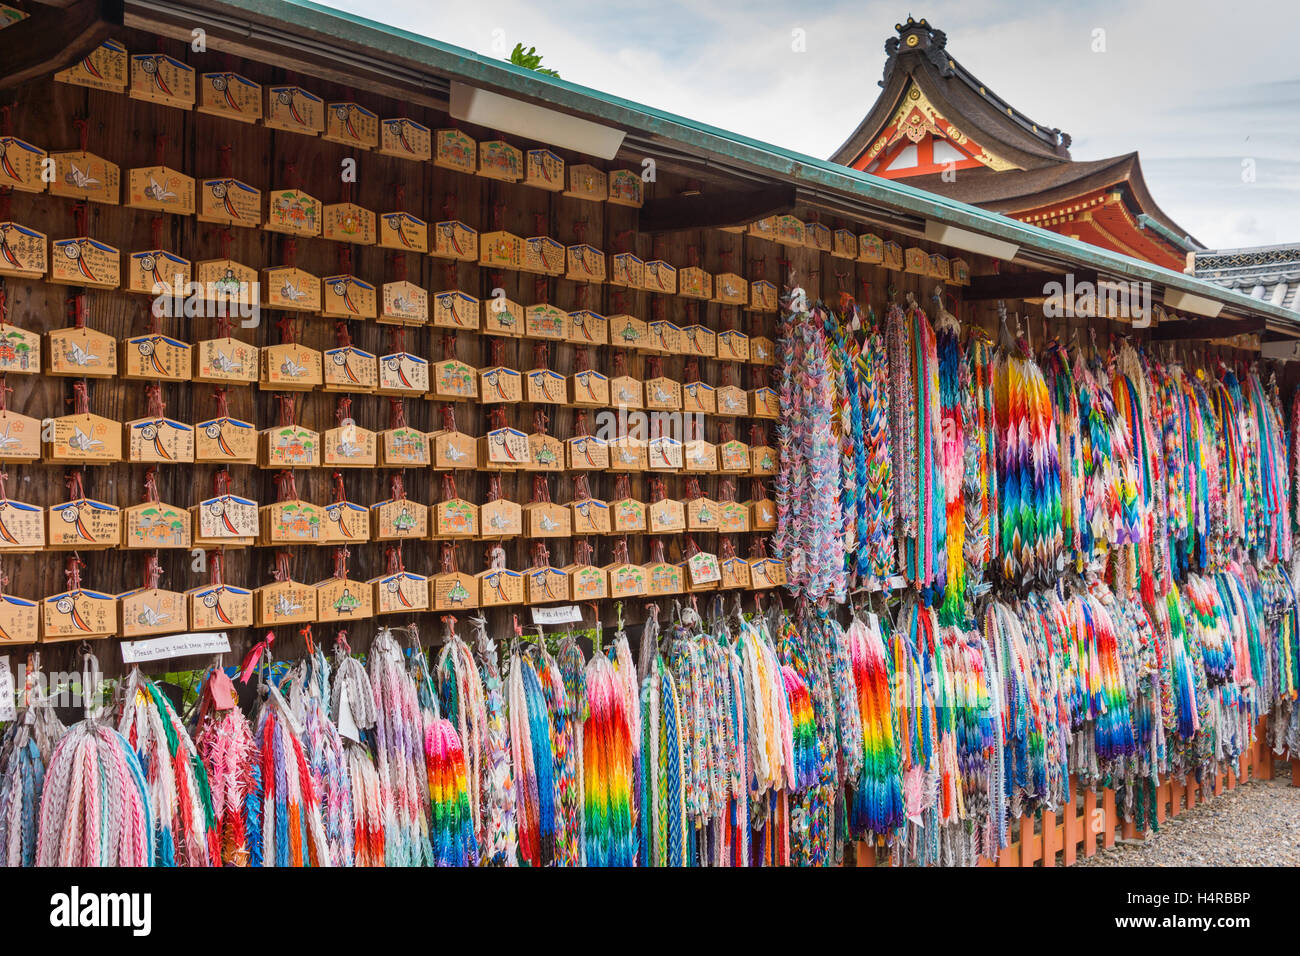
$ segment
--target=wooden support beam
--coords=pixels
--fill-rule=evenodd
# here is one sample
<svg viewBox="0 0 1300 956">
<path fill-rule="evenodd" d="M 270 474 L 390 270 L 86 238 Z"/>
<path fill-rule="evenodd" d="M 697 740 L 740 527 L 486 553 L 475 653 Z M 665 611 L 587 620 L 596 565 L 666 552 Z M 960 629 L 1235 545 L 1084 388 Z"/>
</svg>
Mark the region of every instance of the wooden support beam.
<svg viewBox="0 0 1300 956">
<path fill-rule="evenodd" d="M 1262 318 L 1231 319 L 1227 318 L 1184 320 L 1162 322 L 1151 329 L 1151 339 L 1155 341 L 1173 341 L 1228 338 L 1239 335 L 1257 333 L 1265 328 L 1266 321 Z"/>
<path fill-rule="evenodd" d="M 1084 857 L 1092 857 L 1097 851 L 1097 838 L 1098 830 L 1095 825 L 1096 815 L 1096 791 L 1090 787 L 1084 792 L 1083 829 Z"/>
<path fill-rule="evenodd" d="M 30 16 L 7 27 L 4 32 L 5 53 L 0 60 L 0 89 L 13 88 L 32 79 L 47 75 L 70 66 L 120 29 L 123 22 L 123 0 L 78 0 L 63 7 L 36 6 L 29 9 Z"/>
<path fill-rule="evenodd" d="M 1063 290 L 1067 285 L 1076 286 L 1083 282 L 1097 283 L 1096 271 L 1080 270 L 1073 273 L 1073 280 L 1068 282 L 1066 273 L 1032 272 L 972 276 L 970 285 L 961 291 L 961 300 L 974 301 L 1004 299 L 1029 299 L 1042 298 L 1046 295 L 1045 286 L 1054 282 L 1060 284 Z"/>
<path fill-rule="evenodd" d="M 640 211 L 639 231 L 653 233 L 702 228 L 718 228 L 740 226 L 775 214 L 792 212 L 796 204 L 796 189 L 791 184 L 779 184 L 754 190 L 710 191 L 688 196 L 680 196 L 646 201 Z"/>
<path fill-rule="evenodd" d="M 1115 791 L 1107 787 L 1103 792 L 1104 829 L 1103 834 L 1103 846 L 1108 849 L 1114 846 L 1116 835 L 1116 824 L 1117 818 L 1115 808 Z"/>
</svg>

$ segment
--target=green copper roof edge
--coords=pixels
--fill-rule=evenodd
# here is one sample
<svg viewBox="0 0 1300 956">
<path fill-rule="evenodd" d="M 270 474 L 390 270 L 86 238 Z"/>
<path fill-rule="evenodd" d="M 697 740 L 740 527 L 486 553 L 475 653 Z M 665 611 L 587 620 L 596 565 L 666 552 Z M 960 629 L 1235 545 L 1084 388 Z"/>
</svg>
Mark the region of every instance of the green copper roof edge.
<svg viewBox="0 0 1300 956">
<path fill-rule="evenodd" d="M 1141 213 L 1136 217 L 1140 228 L 1152 230 L 1172 244 L 1186 252 L 1201 251 L 1202 247 L 1186 235 L 1181 236 L 1175 231 L 1166 226 L 1146 213 Z"/>
<path fill-rule="evenodd" d="M 221 6 L 303 27 L 329 37 L 368 47 L 380 56 L 394 56 L 453 77 L 482 83 L 498 92 L 512 92 L 613 125 L 621 126 L 708 150 L 720 156 L 800 184 L 827 189 L 920 217 L 937 220 L 1002 239 L 1044 254 L 1072 259 L 1083 266 L 1165 286 L 1222 302 L 1225 306 L 1300 326 L 1298 314 L 1197 278 L 1013 220 L 1008 217 L 836 164 L 524 68 L 369 19 L 302 0 L 219 0 Z"/>
</svg>

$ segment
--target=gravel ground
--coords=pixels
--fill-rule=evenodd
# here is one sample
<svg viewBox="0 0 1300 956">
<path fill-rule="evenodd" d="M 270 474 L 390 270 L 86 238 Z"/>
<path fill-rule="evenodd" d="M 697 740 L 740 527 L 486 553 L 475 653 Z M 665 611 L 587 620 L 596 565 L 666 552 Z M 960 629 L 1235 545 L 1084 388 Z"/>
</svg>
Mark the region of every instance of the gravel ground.
<svg viewBox="0 0 1300 956">
<path fill-rule="evenodd" d="M 1160 824 L 1159 832 L 1148 835 L 1141 845 L 1120 844 L 1089 859 L 1080 858 L 1076 865 L 1111 867 L 1144 866 L 1248 866 L 1253 865 L 1300 866 L 1300 788 L 1291 787 L 1289 764 L 1278 762 L 1274 780 L 1249 782 Z"/>
</svg>

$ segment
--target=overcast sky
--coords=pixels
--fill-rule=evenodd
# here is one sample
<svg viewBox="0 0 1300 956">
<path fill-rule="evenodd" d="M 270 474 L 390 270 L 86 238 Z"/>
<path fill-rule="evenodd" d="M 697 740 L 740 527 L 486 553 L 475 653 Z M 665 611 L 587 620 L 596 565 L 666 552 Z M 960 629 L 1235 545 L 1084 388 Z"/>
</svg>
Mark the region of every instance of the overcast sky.
<svg viewBox="0 0 1300 956">
<path fill-rule="evenodd" d="M 1300 241 L 1300 62 L 1294 0 L 1253 0 L 1248 5 L 1211 0 L 1090 0 L 1028 4 L 1020 0 L 944 0 L 909 9 L 905 1 L 833 0 L 803 3 L 721 0 L 561 0 L 484 0 L 464 4 L 416 0 L 334 0 L 331 5 L 485 54 L 508 53 L 518 40 L 533 46 L 564 79 L 823 158 L 849 135 L 878 95 L 886 39 L 909 13 L 946 32 L 949 52 L 991 89 L 1040 124 L 1072 134 L 1074 159 L 1095 159 L 1138 150 L 1152 195 L 1168 215 L 1207 246 L 1222 248 Z M 804 30 L 805 52 L 792 50 L 795 30 Z"/>
</svg>

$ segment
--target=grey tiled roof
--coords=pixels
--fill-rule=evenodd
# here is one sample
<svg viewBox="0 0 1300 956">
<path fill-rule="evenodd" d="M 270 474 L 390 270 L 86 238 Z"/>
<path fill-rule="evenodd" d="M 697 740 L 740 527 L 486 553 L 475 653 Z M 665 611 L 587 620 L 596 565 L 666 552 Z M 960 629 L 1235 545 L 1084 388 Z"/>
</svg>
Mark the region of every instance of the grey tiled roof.
<svg viewBox="0 0 1300 956">
<path fill-rule="evenodd" d="M 1300 242 L 1280 245 L 1237 249 L 1211 250 L 1195 253 L 1193 268 L 1196 277 L 1236 290 L 1281 307 L 1300 312 Z"/>
</svg>

